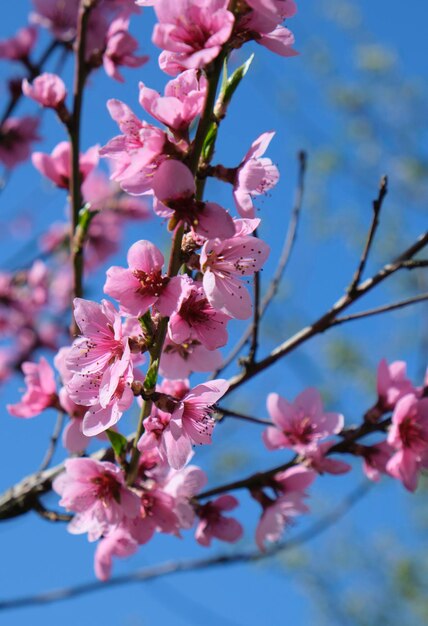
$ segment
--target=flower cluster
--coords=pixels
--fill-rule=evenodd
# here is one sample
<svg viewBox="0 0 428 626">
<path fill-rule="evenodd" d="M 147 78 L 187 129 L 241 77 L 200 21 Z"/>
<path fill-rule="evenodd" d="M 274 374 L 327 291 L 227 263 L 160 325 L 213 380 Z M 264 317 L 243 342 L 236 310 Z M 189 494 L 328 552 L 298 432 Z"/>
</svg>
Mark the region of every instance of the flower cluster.
<svg viewBox="0 0 428 626">
<path fill-rule="evenodd" d="M 295 56 L 293 35 L 282 23 L 296 13 L 294 0 L 138 0 L 100 0 L 86 3 L 34 0 L 33 23 L 48 29 L 64 49 L 79 48 L 83 85 L 89 73 L 102 66 L 109 77 L 124 81 L 119 67 L 141 67 L 148 58 L 137 54 L 138 43 L 129 32 L 130 18 L 141 10 L 135 5 L 153 6 L 157 19 L 151 41 L 160 48 L 159 66 L 169 77 L 162 94 L 140 81 L 139 104 L 151 119 L 140 119 L 125 102 L 112 98 L 106 105 L 120 132 L 102 147 L 94 146 L 80 153 L 76 133 L 79 107 L 68 110 L 68 88 L 57 74 L 33 72 L 21 82 L 23 95 L 55 113 L 69 135 L 49 153 L 32 152 L 32 165 L 58 189 L 69 191 L 73 229 L 64 223 L 54 224 L 40 242 L 50 262 L 57 262 L 55 275 L 47 263 L 37 262 L 20 275 L 0 275 L 0 331 L 25 337 L 17 363 L 8 363 L 9 353 L 0 354 L 0 378 L 21 364 L 27 386 L 20 401 L 8 407 L 10 414 L 27 420 L 51 408 L 68 416 L 62 442 L 71 454 L 85 452 L 95 437 L 111 441 L 112 456 L 69 458 L 52 485 L 72 517 L 68 530 L 96 542 L 95 573 L 102 581 L 110 577 L 113 557 L 128 557 L 159 532 L 181 537 L 182 531 L 194 528 L 196 542 L 209 547 L 213 538 L 234 543 L 243 536 L 243 526 L 230 514 L 240 503 L 230 492 L 244 487 L 261 508 L 254 539 L 262 552 L 300 515 L 308 512 L 308 490 L 318 475 L 347 473 L 352 467 L 338 456 L 344 453 L 363 459 L 364 472 L 372 481 L 387 473 L 414 491 L 421 470 L 428 467 L 428 400 L 426 387 L 416 387 L 407 379 L 405 363 L 379 363 L 377 401 L 359 428 L 346 429 L 343 414 L 325 411 L 319 390 L 307 388 L 291 402 L 275 392 L 266 397 L 270 421 L 262 436 L 266 449 L 290 455 L 277 468 L 204 492 L 208 476 L 192 462 L 195 446 L 212 444 L 217 415 L 228 415 L 218 403 L 229 392 L 230 383 L 220 377 L 192 384 L 188 377 L 222 368 L 221 348 L 227 345 L 230 321 L 257 318 L 248 283 L 265 266 L 270 246 L 260 237 L 257 198 L 273 189 L 280 177 L 276 166 L 265 154 L 275 133 L 269 130 L 256 137 L 240 162 L 233 167 L 212 163 L 217 132 L 230 100 L 245 72 L 240 68 L 219 86 L 221 73 L 233 51 L 252 41 L 284 57 Z M 103 291 L 107 298 L 98 302 L 83 298 L 82 277 L 117 251 L 124 222 L 149 218 L 148 198 L 152 201 L 153 213 L 173 236 L 169 260 L 152 241 L 140 238 L 130 246 L 125 260 L 107 268 Z M 7 119 L 0 128 L 0 160 L 8 169 L 28 157 L 37 126 L 33 118 Z M 30 57 L 37 38 L 33 25 L 0 44 L 0 56 L 32 68 Z M 232 210 L 204 197 L 205 183 L 210 176 L 228 185 Z M 58 349 L 58 326 L 73 295 L 72 344 Z M 125 438 L 123 415 L 139 410 L 136 434 Z M 43 355 L 36 363 L 31 353 L 46 346 L 56 351 L 53 369 Z M 34 319 L 45 315 L 49 305 L 59 313 L 45 327 Z M 100 157 L 108 160 L 110 180 L 98 169 Z"/>
</svg>

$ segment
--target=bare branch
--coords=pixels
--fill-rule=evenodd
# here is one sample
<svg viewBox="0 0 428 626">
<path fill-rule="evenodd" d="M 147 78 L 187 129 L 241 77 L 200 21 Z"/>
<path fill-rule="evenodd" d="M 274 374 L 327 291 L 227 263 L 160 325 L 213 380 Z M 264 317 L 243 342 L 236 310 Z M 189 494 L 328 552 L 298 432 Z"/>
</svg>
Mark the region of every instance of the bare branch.
<svg viewBox="0 0 428 626">
<path fill-rule="evenodd" d="M 355 489 L 336 507 L 317 521 L 306 530 L 299 533 L 294 537 L 286 541 L 276 544 L 264 552 L 254 550 L 231 553 L 223 553 L 216 556 L 179 562 L 167 562 L 153 567 L 141 569 L 129 574 L 115 577 L 106 582 L 95 581 L 74 586 L 54 590 L 30 596 L 0 601 L 0 611 L 43 605 L 70 599 L 83 595 L 129 584 L 145 582 L 183 572 L 207 570 L 214 567 L 257 562 L 271 558 L 284 552 L 303 545 L 325 532 L 336 523 L 369 492 L 372 484 L 365 481 Z"/>
<path fill-rule="evenodd" d="M 54 455 L 58 440 L 61 433 L 64 419 L 64 411 L 59 411 L 53 432 L 50 439 L 50 443 L 43 460 L 41 465 L 38 471 L 42 471 L 48 468 Z"/>
<path fill-rule="evenodd" d="M 267 426 L 271 426 L 272 422 L 271 421 L 254 417 L 238 412 L 229 409 L 216 406 L 215 408 L 216 412 L 220 414 L 222 418 L 227 417 L 231 417 L 262 425 Z"/>
<path fill-rule="evenodd" d="M 379 217 L 384 198 L 386 197 L 388 188 L 388 180 L 386 176 L 383 176 L 380 183 L 379 192 L 377 199 L 373 201 L 373 215 L 365 246 L 361 257 L 360 262 L 349 287 L 347 291 L 352 294 L 360 283 L 366 264 L 368 257 L 379 223 Z"/>
<path fill-rule="evenodd" d="M 332 306 L 330 310 L 310 325 L 300 330 L 294 335 L 279 345 L 265 358 L 255 363 L 251 369 L 242 372 L 230 379 L 229 393 L 272 365 L 282 358 L 313 337 L 324 332 L 334 325 L 335 320 L 339 314 L 360 298 L 393 274 L 404 267 L 406 262 L 425 247 L 428 243 L 428 231 L 423 234 L 407 249 L 390 263 L 385 265 L 379 272 L 358 285 L 352 293 L 348 292 L 344 295 Z"/>
<path fill-rule="evenodd" d="M 334 326 L 351 321 L 361 319 L 406 307 L 418 303 L 423 302 L 428 300 L 428 292 L 417 296 L 386 305 L 381 306 L 364 311 L 336 318 L 332 326 Z"/>
</svg>

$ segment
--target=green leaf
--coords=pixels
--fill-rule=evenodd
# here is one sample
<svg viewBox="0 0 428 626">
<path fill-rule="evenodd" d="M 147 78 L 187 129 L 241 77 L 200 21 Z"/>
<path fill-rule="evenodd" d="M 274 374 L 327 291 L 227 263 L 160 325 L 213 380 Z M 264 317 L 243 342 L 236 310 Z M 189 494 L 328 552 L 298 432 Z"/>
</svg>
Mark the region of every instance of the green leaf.
<svg viewBox="0 0 428 626">
<path fill-rule="evenodd" d="M 108 437 L 115 454 L 118 458 L 122 458 L 125 456 L 128 444 L 127 438 L 121 434 L 110 429 L 106 431 Z"/>
<path fill-rule="evenodd" d="M 153 334 L 153 324 L 151 314 L 148 310 L 145 314 L 138 318 L 138 319 L 143 330 L 143 331 L 147 332 L 150 336 Z"/>
<path fill-rule="evenodd" d="M 249 69 L 254 58 L 254 54 L 251 55 L 244 64 L 237 68 L 230 77 L 225 81 L 225 85 L 222 88 L 220 94 L 220 99 L 223 108 L 227 108 L 235 92 L 241 81 L 245 76 Z"/>
<path fill-rule="evenodd" d="M 151 364 L 148 370 L 144 381 L 144 385 L 145 389 L 150 390 L 154 389 L 156 385 L 158 374 L 159 363 L 159 359 L 155 359 Z"/>
</svg>

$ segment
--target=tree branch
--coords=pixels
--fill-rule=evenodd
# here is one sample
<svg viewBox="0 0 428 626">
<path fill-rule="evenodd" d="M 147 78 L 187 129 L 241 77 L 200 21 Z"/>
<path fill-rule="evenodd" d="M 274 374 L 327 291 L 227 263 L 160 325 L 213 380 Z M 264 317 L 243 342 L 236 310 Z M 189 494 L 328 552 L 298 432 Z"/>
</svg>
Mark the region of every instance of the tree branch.
<svg viewBox="0 0 428 626">
<path fill-rule="evenodd" d="M 367 237 L 365 246 L 363 250 L 359 265 L 349 286 L 347 291 L 352 294 L 359 284 L 365 268 L 370 250 L 379 224 L 379 219 L 380 213 L 385 196 L 386 197 L 388 189 L 388 181 L 387 176 L 383 176 L 380 183 L 378 196 L 377 199 L 373 201 L 373 215 L 371 225 Z"/>
<path fill-rule="evenodd" d="M 215 567 L 257 562 L 271 558 L 291 549 L 302 546 L 323 533 L 345 516 L 347 512 L 361 500 L 370 490 L 372 484 L 365 481 L 350 493 L 340 504 L 309 527 L 288 540 L 277 544 L 263 552 L 256 550 L 249 550 L 232 553 L 223 553 L 216 556 L 179 562 L 167 562 L 153 567 L 141 569 L 129 574 L 115 577 L 106 582 L 95 581 L 74 586 L 54 590 L 30 596 L 0 601 L 0 611 L 37 606 L 70 599 L 83 595 L 129 584 L 145 582 L 183 572 L 200 571 Z"/>
<path fill-rule="evenodd" d="M 428 300 L 428 293 L 424 293 L 417 296 L 406 299 L 387 305 L 380 306 L 372 309 L 336 318 L 332 326 L 336 326 L 340 324 L 355 320 L 361 319 L 387 312 L 393 311 L 402 308 Z"/>
</svg>

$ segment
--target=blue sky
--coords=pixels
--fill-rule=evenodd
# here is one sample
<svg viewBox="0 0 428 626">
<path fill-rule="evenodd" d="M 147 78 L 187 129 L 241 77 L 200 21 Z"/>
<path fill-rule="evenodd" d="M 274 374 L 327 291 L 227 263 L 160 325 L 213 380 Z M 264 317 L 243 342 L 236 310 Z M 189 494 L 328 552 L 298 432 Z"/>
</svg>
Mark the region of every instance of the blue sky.
<svg viewBox="0 0 428 626">
<path fill-rule="evenodd" d="M 315 41 L 325 47 L 333 59 L 338 82 L 352 81 L 358 87 L 360 76 L 355 69 L 355 31 L 368 33 L 365 42 L 380 43 L 395 51 L 399 76 L 424 82 L 427 78 L 426 3 L 417 3 L 403 16 L 403 3 L 359 1 L 362 23 L 360 30 L 336 27 L 335 21 L 322 19 L 319 0 L 299 1 L 299 13 L 290 23 L 301 56 L 283 60 L 255 45 L 256 60 L 244 84 L 240 87 L 220 134 L 216 160 L 231 165 L 238 163 L 257 134 L 273 128 L 278 132 L 268 153 L 281 170 L 281 181 L 270 197 L 261 201 L 262 233 L 272 247 L 272 257 L 263 274 L 264 285 L 273 271 L 291 208 L 296 176 L 296 151 L 303 148 L 316 152 L 329 141 L 333 149 L 341 140 L 342 117 L 331 107 L 323 79 L 308 62 Z M 237 566 L 192 574 L 181 574 L 171 579 L 100 592 L 56 605 L 10 612 L 3 621 L 10 626 L 20 626 L 30 619 L 33 624 L 89 625 L 101 623 L 111 626 L 218 624 L 241 626 L 279 625 L 289 621 L 298 626 L 312 623 L 313 609 L 307 590 L 297 582 L 292 571 L 267 562 L 256 566 Z M 349 172 L 342 172 L 329 186 L 330 211 L 322 224 L 316 208 L 317 180 L 310 163 L 307 181 L 308 211 L 304 211 L 296 249 L 279 301 L 268 318 L 263 352 L 324 311 L 341 293 L 351 277 L 359 252 L 347 243 L 354 224 L 364 225 L 370 217 L 370 204 L 385 166 L 380 161 L 356 184 Z M 92 564 L 94 547 L 82 536 L 70 536 L 63 525 L 51 525 L 32 514 L 0 525 L 1 559 L 0 563 L 1 599 L 38 592 L 93 579 Z M 337 339 L 339 330 L 318 339 L 237 393 L 229 403 L 265 417 L 265 395 L 274 390 L 291 399 L 305 386 L 318 385 L 326 397 L 331 394 L 337 404 L 328 408 L 342 410 L 351 424 L 374 399 L 325 361 L 330 336 Z M 106 78 L 101 72 L 93 79 L 84 104 L 83 147 L 105 142 L 117 132 L 105 108 L 106 99 L 117 96 L 138 110 L 138 80 L 160 90 L 166 79 L 157 68 L 157 50 L 149 43 L 153 19 L 150 8 L 134 24 L 133 31 L 152 60 L 144 69 L 124 72 L 128 81 L 122 86 Z M 65 196 L 51 190 L 29 164 L 17 169 L 0 198 L 2 233 L 0 255 L 3 265 L 24 243 L 10 240 L 10 223 L 23 212 L 31 218 L 33 233 L 40 234 L 50 221 L 64 218 Z M 257 427 L 234 422 L 217 427 L 213 449 L 198 450 L 195 460 L 213 473 L 212 484 L 280 463 L 281 454 L 266 454 Z M 31 420 L 13 420 L 4 409 L 0 425 L 2 452 L 0 490 L 5 489 L 39 465 L 53 425 L 54 414 Z M 415 375 L 417 358 L 396 340 L 402 330 L 420 332 L 422 308 L 349 327 L 343 334 L 364 351 L 373 370 L 380 358 L 408 358 Z M 372 490 L 350 515 L 360 537 L 387 530 L 402 534 L 409 523 L 405 512 L 412 497 L 391 480 Z M 196 545 L 189 534 L 183 541 L 161 535 L 126 562 L 115 562 L 116 574 L 165 560 L 199 557 L 225 549 L 217 543 L 210 552 Z M 325 511 L 362 480 L 358 464 L 347 478 L 321 478 L 312 489 L 314 511 Z M 11 3 L 1 22 L 0 37 L 10 36 L 25 20 L 31 2 Z M 249 522 L 242 546 L 252 546 L 258 508 L 243 495 L 238 517 Z M 43 150 L 50 151 L 63 137 L 63 130 L 47 113 L 43 120 Z M 398 234 L 403 248 L 427 222 L 423 212 L 405 216 L 406 229 Z M 143 225 L 137 237 L 166 242 L 157 222 Z M 367 307 L 393 299 L 394 292 L 387 287 L 366 300 Z M 0 391 L 3 405 L 18 399 L 15 383 Z M 229 190 L 209 188 L 208 193 L 227 206 L 230 201 Z M 316 549 L 336 540 L 334 528 L 311 544 Z M 91 283 L 91 297 L 100 297 L 102 279 Z M 343 154 L 353 162 L 354 145 L 340 145 Z M 328 235 L 341 224 L 345 224 L 342 236 Z M 1 64 L 0 79 L 10 75 L 11 69 Z M 234 467 L 227 464 L 226 454 L 238 457 Z M 387 135 L 380 137 L 386 151 L 392 138 Z M 128 245 L 136 239 L 135 229 L 127 233 Z M 126 248 L 112 262 L 123 264 Z M 34 110 L 31 103 L 24 103 L 19 112 Z M 396 97 L 401 100 L 401 84 L 397 78 Z M 379 258 L 375 256 L 367 271 L 374 269 Z M 5 99 L 4 87 L 0 87 L 1 101 Z M 391 180 L 391 196 L 397 186 Z M 54 496 L 46 502 L 55 507 Z M 321 226 L 328 236 L 319 236 Z M 386 213 L 385 222 L 395 217 Z M 354 212 L 346 215 L 350 203 Z"/>
</svg>

